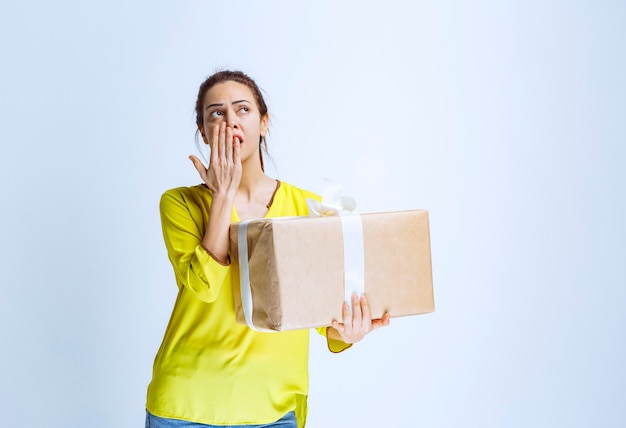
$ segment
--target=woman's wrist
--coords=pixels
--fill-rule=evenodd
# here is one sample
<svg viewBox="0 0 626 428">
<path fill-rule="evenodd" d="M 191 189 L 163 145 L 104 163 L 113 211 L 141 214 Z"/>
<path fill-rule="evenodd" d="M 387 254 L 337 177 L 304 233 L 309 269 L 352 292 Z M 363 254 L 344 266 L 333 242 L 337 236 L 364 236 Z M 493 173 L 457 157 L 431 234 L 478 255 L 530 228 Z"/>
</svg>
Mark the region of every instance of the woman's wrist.
<svg viewBox="0 0 626 428">
<path fill-rule="evenodd" d="M 230 244 L 229 239 L 229 234 L 234 198 L 224 194 L 213 194 L 211 204 L 208 221 L 205 232 L 201 244 L 205 251 L 218 261 L 228 263 L 228 256 Z"/>
<path fill-rule="evenodd" d="M 234 202 L 235 196 L 235 192 L 225 191 L 212 191 L 211 200 L 212 198 L 212 205 L 217 203 L 218 205 L 223 204 L 231 206 Z"/>
</svg>

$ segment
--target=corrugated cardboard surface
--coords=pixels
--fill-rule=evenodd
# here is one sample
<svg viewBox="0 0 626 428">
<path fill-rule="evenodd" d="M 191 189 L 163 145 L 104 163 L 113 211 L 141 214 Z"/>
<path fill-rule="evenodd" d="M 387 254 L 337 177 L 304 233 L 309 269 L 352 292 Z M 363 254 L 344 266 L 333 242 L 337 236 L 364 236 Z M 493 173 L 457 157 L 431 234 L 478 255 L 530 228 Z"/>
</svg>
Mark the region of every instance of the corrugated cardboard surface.
<svg viewBox="0 0 626 428">
<path fill-rule="evenodd" d="M 299 217 L 286 219 L 261 219 L 250 221 L 247 231 L 250 277 L 254 309 L 253 320 L 254 326 L 276 330 L 287 330 L 330 325 L 333 319 L 342 320 L 341 308 L 344 298 L 343 241 L 341 220 L 337 217 Z M 421 314 L 434 311 L 428 213 L 424 209 L 394 212 L 360 214 L 363 227 L 365 274 L 365 292 L 368 297 L 373 318 L 379 318 L 387 311 L 393 317 Z M 234 296 L 238 322 L 245 324 L 239 291 L 239 267 L 237 259 L 237 225 L 231 225 L 231 259 L 233 263 Z"/>
</svg>

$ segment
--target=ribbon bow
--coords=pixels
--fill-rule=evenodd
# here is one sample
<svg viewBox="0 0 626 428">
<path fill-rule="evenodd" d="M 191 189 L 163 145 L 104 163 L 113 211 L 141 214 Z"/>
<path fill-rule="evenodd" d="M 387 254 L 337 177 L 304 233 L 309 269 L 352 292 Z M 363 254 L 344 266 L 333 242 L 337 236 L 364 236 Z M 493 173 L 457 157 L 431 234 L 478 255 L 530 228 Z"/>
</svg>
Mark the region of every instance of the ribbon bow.
<svg viewBox="0 0 626 428">
<path fill-rule="evenodd" d="M 324 184 L 321 202 L 313 199 L 307 199 L 307 203 L 309 210 L 309 215 L 313 217 L 338 216 L 352 213 L 356 207 L 356 202 L 351 196 L 340 196 L 340 192 L 343 186 L 328 179 L 324 179 Z"/>
</svg>

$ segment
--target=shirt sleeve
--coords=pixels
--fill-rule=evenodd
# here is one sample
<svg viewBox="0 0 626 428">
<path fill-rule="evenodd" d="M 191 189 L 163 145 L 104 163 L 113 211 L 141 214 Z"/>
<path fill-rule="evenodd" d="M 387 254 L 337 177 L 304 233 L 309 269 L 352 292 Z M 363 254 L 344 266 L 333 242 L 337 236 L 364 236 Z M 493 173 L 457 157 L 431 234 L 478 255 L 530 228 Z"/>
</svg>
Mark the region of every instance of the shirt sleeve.
<svg viewBox="0 0 626 428">
<path fill-rule="evenodd" d="M 328 327 L 320 327 L 316 328 L 317 332 L 326 338 L 329 351 L 333 353 L 339 353 L 351 347 L 353 344 L 348 344 L 342 341 L 334 339 L 328 337 L 327 332 Z"/>
<path fill-rule="evenodd" d="M 205 229 L 197 223 L 203 219 L 194 219 L 186 202 L 182 195 L 169 191 L 163 194 L 160 203 L 160 210 L 163 235 L 169 259 L 173 267 L 179 287 L 184 286 L 192 292 L 201 300 L 207 302 L 212 302 L 216 300 L 225 281 L 230 280 L 230 265 L 217 260 L 203 248 L 200 243 Z"/>
</svg>

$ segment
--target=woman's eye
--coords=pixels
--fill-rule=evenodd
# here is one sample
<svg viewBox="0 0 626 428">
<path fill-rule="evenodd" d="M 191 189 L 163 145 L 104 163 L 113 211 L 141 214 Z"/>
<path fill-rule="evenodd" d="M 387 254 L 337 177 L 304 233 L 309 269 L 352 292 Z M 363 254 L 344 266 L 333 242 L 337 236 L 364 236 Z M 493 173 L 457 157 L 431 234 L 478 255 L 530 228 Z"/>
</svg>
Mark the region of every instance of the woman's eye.
<svg viewBox="0 0 626 428">
<path fill-rule="evenodd" d="M 217 110 L 213 111 L 212 111 L 209 116 L 211 119 L 215 119 L 223 115 L 223 113 L 221 111 Z"/>
<path fill-rule="evenodd" d="M 249 112 L 249 108 L 245 106 L 241 106 L 243 107 L 240 107 L 239 111 L 244 113 L 248 113 Z"/>
</svg>

